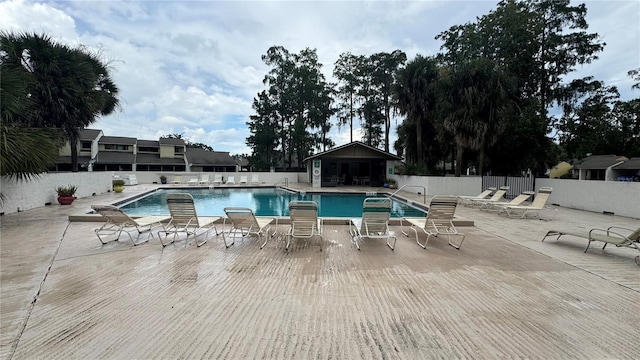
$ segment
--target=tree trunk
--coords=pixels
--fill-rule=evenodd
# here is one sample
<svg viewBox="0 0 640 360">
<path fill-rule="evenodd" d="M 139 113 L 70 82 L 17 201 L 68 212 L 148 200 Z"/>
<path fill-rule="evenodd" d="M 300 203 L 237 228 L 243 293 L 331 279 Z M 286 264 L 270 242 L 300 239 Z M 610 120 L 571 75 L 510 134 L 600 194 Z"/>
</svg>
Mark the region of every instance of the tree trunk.
<svg viewBox="0 0 640 360">
<path fill-rule="evenodd" d="M 483 167 L 485 155 L 485 151 L 483 146 L 479 150 L 478 157 L 477 162 L 478 160 L 478 167 L 477 174 L 481 176 L 483 175 Z"/>
<path fill-rule="evenodd" d="M 420 118 L 418 118 L 416 122 L 416 150 L 417 162 L 418 164 L 422 164 L 423 159 L 423 155 L 422 134 L 422 123 Z"/>
<path fill-rule="evenodd" d="M 353 142 L 353 94 L 350 98 L 350 115 L 349 113 L 350 119 L 350 142 Z"/>
<path fill-rule="evenodd" d="M 459 142 L 457 145 L 456 154 L 455 175 L 457 177 L 461 177 L 461 174 L 463 162 L 463 148 L 462 146 Z"/>
<path fill-rule="evenodd" d="M 390 122 L 390 108 L 388 104 L 389 103 L 388 94 L 385 93 L 384 99 L 385 107 L 385 151 L 389 153 L 389 142 Z"/>
<path fill-rule="evenodd" d="M 71 164 L 72 172 L 78 172 L 78 163 L 77 146 L 78 136 L 77 138 L 77 133 L 72 133 L 69 139 L 71 152 Z"/>
</svg>

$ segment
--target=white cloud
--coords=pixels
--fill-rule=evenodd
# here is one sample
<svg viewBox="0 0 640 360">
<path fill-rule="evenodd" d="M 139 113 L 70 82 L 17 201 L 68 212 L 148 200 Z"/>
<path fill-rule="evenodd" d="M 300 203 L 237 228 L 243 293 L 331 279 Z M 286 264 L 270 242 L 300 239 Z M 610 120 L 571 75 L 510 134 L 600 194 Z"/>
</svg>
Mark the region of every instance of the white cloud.
<svg viewBox="0 0 640 360">
<path fill-rule="evenodd" d="M 262 81 L 269 68 L 260 59 L 270 46 L 281 45 L 291 52 L 297 52 L 307 47 L 316 49 L 325 74 L 330 77 L 338 55 L 346 51 L 362 54 L 402 49 L 411 60 L 416 54 L 431 55 L 439 50 L 440 42 L 433 38 L 451 26 L 471 21 L 495 8 L 495 1 L 333 1 L 329 2 L 267 1 L 258 2 L 204 1 L 60 1 L 42 2 L 10 0 L 0 3 L 0 23 L 3 30 L 44 32 L 55 38 L 70 44 L 82 44 L 101 51 L 105 61 L 111 61 L 113 76 L 120 90 L 123 111 L 97 121 L 94 127 L 103 129 L 106 135 L 156 139 L 163 134 L 182 133 L 192 141 L 208 144 L 216 150 L 234 153 L 251 153 L 245 143 L 249 133 L 246 122 L 252 111 L 252 100 L 264 87 Z M 640 65 L 640 1 L 587 1 L 589 31 L 598 32 L 608 44 L 598 61 L 580 69 L 574 76 L 590 75 L 618 86 L 625 99 L 631 98 L 630 81 L 625 72 Z M 334 126 L 329 136 L 339 145 L 349 142 L 349 131 Z M 361 140 L 361 131 L 356 123 L 353 140 Z"/>
</svg>

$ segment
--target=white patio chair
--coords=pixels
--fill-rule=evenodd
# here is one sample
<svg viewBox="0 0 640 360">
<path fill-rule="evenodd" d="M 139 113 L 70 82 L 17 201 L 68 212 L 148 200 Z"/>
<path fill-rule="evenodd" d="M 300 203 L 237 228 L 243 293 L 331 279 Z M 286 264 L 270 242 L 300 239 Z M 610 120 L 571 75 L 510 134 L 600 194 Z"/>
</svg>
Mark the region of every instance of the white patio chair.
<svg viewBox="0 0 640 360">
<path fill-rule="evenodd" d="M 215 185 L 221 185 L 222 183 L 222 176 L 219 174 L 215 174 L 214 177 L 214 179 L 212 183 Z"/>
<path fill-rule="evenodd" d="M 287 240 L 285 250 L 288 251 L 290 244 L 292 238 L 311 238 L 315 236 L 320 237 L 320 251 L 322 251 L 323 233 L 323 223 L 322 219 L 318 217 L 318 206 L 316 202 L 312 201 L 292 201 L 289 203 L 290 221 L 290 227 L 287 233 Z"/>
<path fill-rule="evenodd" d="M 443 235 L 447 236 L 448 244 L 459 250 L 464 241 L 465 235 L 458 232 L 453 223 L 454 214 L 457 206 L 458 198 L 451 196 L 434 196 L 429 205 L 426 218 L 401 218 L 401 226 L 403 234 L 410 236 L 404 229 L 403 222 L 406 221 L 411 225 L 410 229 L 414 231 L 417 244 L 426 249 L 427 244 L 431 236 L 437 237 L 439 235 Z M 420 230 L 428 236 L 423 245 L 419 240 L 418 230 Z M 462 237 L 460 243 L 455 245 L 451 240 L 451 235 L 457 235 Z"/>
<path fill-rule="evenodd" d="M 227 248 L 234 245 L 236 236 L 238 238 L 238 231 L 243 239 L 248 236 L 254 235 L 264 239 L 264 242 L 261 244 L 260 249 L 264 247 L 268 241 L 271 225 L 275 220 L 275 225 L 277 228 L 277 218 L 270 218 L 256 217 L 251 209 L 240 207 L 227 207 L 223 209 L 227 217 L 224 220 L 223 226 L 225 226 L 228 220 L 231 225 L 231 229 L 229 231 L 229 237 L 225 236 L 224 229 L 222 234 L 224 243 Z M 227 238 L 231 239 L 231 243 L 227 243 Z"/>
<path fill-rule="evenodd" d="M 199 185 L 209 185 L 209 174 L 201 174 L 199 179 L 198 182 Z"/>
<path fill-rule="evenodd" d="M 251 184 L 254 185 L 260 184 L 259 175 L 260 174 L 252 174 L 251 180 Z"/>
<path fill-rule="evenodd" d="M 190 194 L 182 193 L 175 193 L 173 194 L 167 194 L 167 203 L 171 216 L 170 220 L 158 233 L 163 248 L 176 241 L 178 233 L 182 233 L 186 234 L 186 241 L 190 235 L 193 235 L 198 248 L 207 242 L 209 231 L 213 229 L 218 234 L 217 228 L 214 223 L 221 217 L 198 217 L 193 198 Z M 201 230 L 205 230 L 205 238 L 203 242 L 198 243 L 197 238 L 197 232 Z M 165 240 L 171 233 L 174 237 L 169 241 L 165 243 L 160 235 L 161 233 L 165 233 Z"/>
<path fill-rule="evenodd" d="M 95 230 L 95 234 L 103 245 L 110 241 L 118 241 L 122 232 L 127 233 L 133 245 L 136 246 L 149 240 L 148 237 L 145 241 L 138 242 L 141 233 L 149 231 L 151 238 L 154 238 L 151 231 L 154 226 L 159 226 L 161 222 L 169 220 L 170 216 L 147 216 L 134 219 L 117 207 L 112 205 L 91 205 L 91 208 L 97 213 L 107 219 L 106 223 L 99 228 Z M 134 231 L 138 232 L 135 241 L 130 233 Z M 105 239 L 115 235 L 114 239 L 109 240 Z"/>
<path fill-rule="evenodd" d="M 385 239 L 388 247 L 394 250 L 397 238 L 389 231 L 389 223 L 392 206 L 391 198 L 366 198 L 363 203 L 362 217 L 349 219 L 349 231 L 354 240 L 356 247 L 360 250 L 359 242 L 362 238 L 379 239 Z M 393 245 L 388 241 L 393 238 Z"/>
</svg>

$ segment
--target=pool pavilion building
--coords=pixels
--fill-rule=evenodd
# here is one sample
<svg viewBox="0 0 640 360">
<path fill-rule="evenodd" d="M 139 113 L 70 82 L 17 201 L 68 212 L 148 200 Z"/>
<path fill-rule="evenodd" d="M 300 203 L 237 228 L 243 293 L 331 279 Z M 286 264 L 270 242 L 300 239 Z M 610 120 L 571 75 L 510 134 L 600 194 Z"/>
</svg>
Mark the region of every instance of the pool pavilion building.
<svg viewBox="0 0 640 360">
<path fill-rule="evenodd" d="M 365 144 L 359 141 L 355 141 L 311 156 L 304 159 L 310 181 L 314 187 L 332 187 L 344 185 L 382 186 L 388 176 L 393 174 L 395 165 L 403 159 L 398 156 Z"/>
</svg>

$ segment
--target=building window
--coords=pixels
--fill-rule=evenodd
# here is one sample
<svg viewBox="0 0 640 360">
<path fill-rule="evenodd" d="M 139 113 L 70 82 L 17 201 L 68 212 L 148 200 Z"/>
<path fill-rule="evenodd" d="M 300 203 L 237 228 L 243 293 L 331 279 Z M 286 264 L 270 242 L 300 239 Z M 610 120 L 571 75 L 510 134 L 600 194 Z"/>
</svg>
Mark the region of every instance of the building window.
<svg viewBox="0 0 640 360">
<path fill-rule="evenodd" d="M 175 146 L 174 148 L 174 152 L 177 154 L 182 154 L 184 151 L 184 147 L 180 146 Z"/>
<path fill-rule="evenodd" d="M 128 151 L 130 146 L 126 145 L 109 144 L 105 144 L 105 150 L 113 150 Z"/>
<path fill-rule="evenodd" d="M 144 147 L 140 146 L 142 147 L 138 147 L 138 152 L 144 152 L 157 153 L 159 152 L 159 148 L 155 147 Z"/>
<path fill-rule="evenodd" d="M 81 144 L 81 150 L 91 150 L 92 144 L 92 143 L 88 141 L 82 141 Z"/>
</svg>

